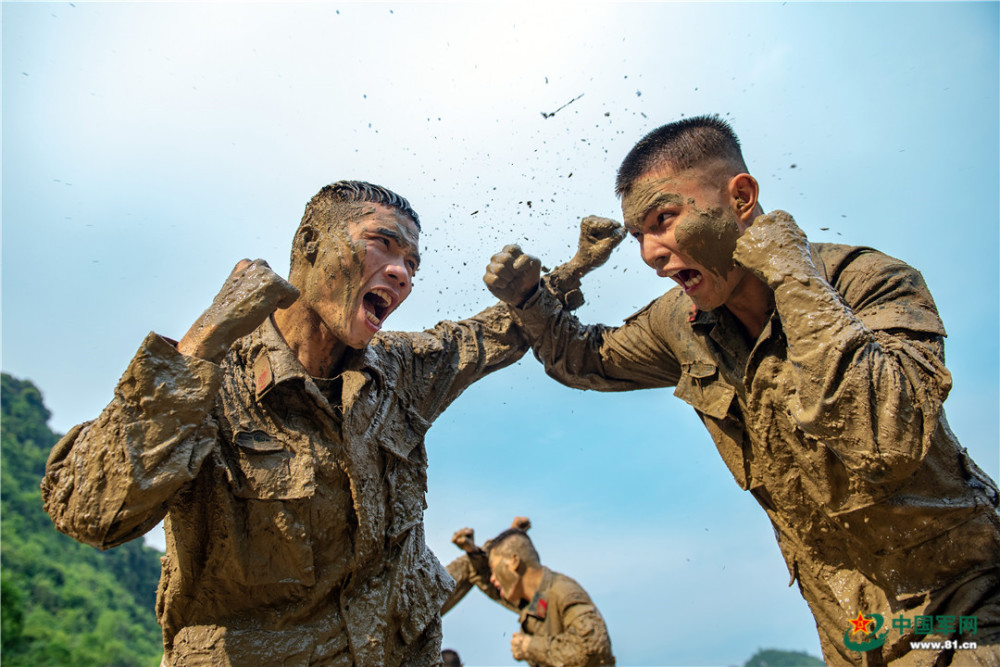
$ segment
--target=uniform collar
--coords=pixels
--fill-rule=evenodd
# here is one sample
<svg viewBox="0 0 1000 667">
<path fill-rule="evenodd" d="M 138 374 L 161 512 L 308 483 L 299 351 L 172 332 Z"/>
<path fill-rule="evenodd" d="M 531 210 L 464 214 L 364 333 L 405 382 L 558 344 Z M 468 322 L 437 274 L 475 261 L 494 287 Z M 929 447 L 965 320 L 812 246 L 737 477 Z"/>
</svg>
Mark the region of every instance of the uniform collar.
<svg viewBox="0 0 1000 667">
<path fill-rule="evenodd" d="M 548 568 L 543 566 L 542 568 L 543 572 L 542 578 L 538 588 L 533 598 L 528 606 L 521 611 L 521 621 L 524 622 L 528 616 L 533 616 L 541 620 L 546 618 L 548 611 L 548 592 L 553 580 L 552 572 Z"/>
<path fill-rule="evenodd" d="M 289 380 L 298 379 L 309 385 L 313 384 L 311 377 L 301 364 L 277 328 L 272 315 L 251 336 L 251 360 L 255 391 L 255 398 L 259 401 L 274 387 Z M 360 350 L 348 349 L 345 354 L 342 372 L 346 389 L 345 393 L 357 393 L 371 376 L 385 380 L 371 344 Z"/>
</svg>

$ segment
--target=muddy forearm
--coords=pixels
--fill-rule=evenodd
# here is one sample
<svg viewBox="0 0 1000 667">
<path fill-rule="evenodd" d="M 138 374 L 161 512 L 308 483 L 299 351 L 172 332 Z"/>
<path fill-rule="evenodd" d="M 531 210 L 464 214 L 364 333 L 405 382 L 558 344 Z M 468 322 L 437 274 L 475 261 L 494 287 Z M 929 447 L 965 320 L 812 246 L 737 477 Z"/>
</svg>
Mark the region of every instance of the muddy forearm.
<svg viewBox="0 0 1000 667">
<path fill-rule="evenodd" d="M 116 387 L 114 399 L 97 419 L 71 430 L 51 451 L 42 483 L 43 504 L 59 530 L 95 547 L 106 548 L 133 539 L 153 527 L 165 514 L 168 502 L 181 486 L 195 477 L 215 441 L 215 426 L 209 415 L 221 382 L 221 370 L 214 364 L 180 355 L 167 340 L 150 333 Z"/>
<path fill-rule="evenodd" d="M 389 333 L 382 339 L 390 346 L 398 345 L 397 352 L 416 367 L 402 372 L 412 386 L 407 390 L 412 399 L 412 406 L 429 424 L 472 383 L 493 372 L 515 363 L 524 355 L 529 346 L 521 328 L 513 318 L 508 306 L 498 303 L 469 318 L 458 321 L 442 321 L 431 329 L 417 333 Z"/>
<path fill-rule="evenodd" d="M 455 587 L 443 605 L 441 610 L 442 616 L 461 601 L 465 596 L 473 587 L 472 575 L 473 575 L 471 563 L 468 555 L 463 555 L 447 564 L 445 568 L 448 573 L 455 581 Z"/>
<path fill-rule="evenodd" d="M 545 289 L 549 291 L 555 296 L 566 311 L 572 311 L 582 306 L 585 301 L 581 288 L 582 278 L 588 271 L 572 261 L 559 266 L 543 276 L 539 285 L 539 289 Z"/>
<path fill-rule="evenodd" d="M 619 391 L 668 386 L 676 383 L 678 373 L 676 361 L 663 346 L 663 337 L 656 333 L 648 317 L 641 314 L 617 329 L 601 325 L 584 325 L 561 305 L 550 291 L 542 289 L 525 302 L 523 308 L 513 309 L 531 343 L 536 357 L 544 364 L 547 374 L 563 384 L 574 388 L 604 391 Z"/>
<path fill-rule="evenodd" d="M 940 342 L 933 337 L 913 338 L 869 329 L 826 281 L 817 276 L 805 280 L 788 280 L 775 290 L 776 306 L 788 344 L 788 358 L 799 372 L 795 395 L 790 406 L 804 432 L 833 448 L 849 467 L 877 480 L 907 476 L 920 463 L 935 429 L 943 401 L 950 386 L 950 377 L 942 362 Z"/>
</svg>

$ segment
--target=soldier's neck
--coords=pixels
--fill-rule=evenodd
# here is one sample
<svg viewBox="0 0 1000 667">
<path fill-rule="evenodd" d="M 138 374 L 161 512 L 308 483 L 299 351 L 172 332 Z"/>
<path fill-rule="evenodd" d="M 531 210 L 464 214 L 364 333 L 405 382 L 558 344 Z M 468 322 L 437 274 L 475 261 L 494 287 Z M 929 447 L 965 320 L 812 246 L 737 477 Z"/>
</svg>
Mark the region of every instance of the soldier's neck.
<svg viewBox="0 0 1000 667">
<path fill-rule="evenodd" d="M 526 571 L 522 578 L 521 583 L 522 588 L 525 598 L 529 603 L 534 597 L 541 583 L 544 573 L 542 567 L 529 567 Z"/>
<path fill-rule="evenodd" d="M 282 336 L 306 371 L 312 377 L 324 378 L 331 377 L 339 372 L 347 351 L 347 346 L 330 332 L 315 312 L 299 302 L 295 302 L 290 308 L 276 311 L 274 315 L 275 324 Z"/>
<path fill-rule="evenodd" d="M 740 322 L 745 328 L 751 341 L 755 341 L 760 335 L 769 319 L 774 306 L 774 293 L 768 286 L 748 271 L 745 278 L 740 282 L 737 288 L 726 302 L 725 306 Z"/>
</svg>

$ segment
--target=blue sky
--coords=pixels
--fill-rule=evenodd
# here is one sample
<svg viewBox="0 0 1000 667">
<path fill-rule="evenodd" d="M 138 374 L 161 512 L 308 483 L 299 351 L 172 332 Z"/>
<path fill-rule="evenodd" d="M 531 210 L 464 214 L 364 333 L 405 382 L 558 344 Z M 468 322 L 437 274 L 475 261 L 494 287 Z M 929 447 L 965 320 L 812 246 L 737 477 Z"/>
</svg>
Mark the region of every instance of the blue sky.
<svg viewBox="0 0 1000 667">
<path fill-rule="evenodd" d="M 947 358 L 955 383 L 946 407 L 952 428 L 982 467 L 998 478 L 998 194 L 998 3 L 577 3 L 572 6 L 543 3 L 3 3 L 2 368 L 40 386 L 59 432 L 99 412 L 146 332 L 182 336 L 240 257 L 263 257 L 285 274 L 290 240 L 306 202 L 322 185 L 345 177 L 376 181 L 407 196 L 423 220 L 422 265 L 413 294 L 387 326 L 414 330 L 474 313 L 493 302 L 480 280 L 491 253 L 514 241 L 552 266 L 571 256 L 580 216 L 621 217 L 612 181 L 621 158 L 648 130 L 686 115 L 717 112 L 734 123 L 766 209 L 788 209 L 812 240 L 873 246 L 916 266 L 928 281 L 948 331 Z M 811 615 L 789 580 L 765 515 L 731 478 L 691 409 L 665 389 L 609 395 L 569 390 L 547 379 L 531 357 L 469 389 L 429 431 L 428 541 L 445 563 L 459 553 L 448 541 L 454 529 L 472 525 L 483 539 L 505 528 L 513 515 L 528 514 L 543 562 L 580 580 L 604 612 L 621 665 L 739 665 L 761 646 L 820 652 Z M 586 284 L 582 320 L 615 324 L 670 287 L 642 264 L 631 239 Z M 507 664 L 515 617 L 475 592 L 445 618 L 445 641 L 470 665 Z"/>
</svg>

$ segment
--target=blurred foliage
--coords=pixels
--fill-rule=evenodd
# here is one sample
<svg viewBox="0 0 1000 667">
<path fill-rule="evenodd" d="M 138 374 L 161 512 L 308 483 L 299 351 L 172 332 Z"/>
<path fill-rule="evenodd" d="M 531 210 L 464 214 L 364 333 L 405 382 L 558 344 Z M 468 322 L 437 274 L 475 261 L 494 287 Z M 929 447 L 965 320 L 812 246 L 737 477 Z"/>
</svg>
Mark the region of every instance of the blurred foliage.
<svg viewBox="0 0 1000 667">
<path fill-rule="evenodd" d="M 772 649 L 761 649 L 745 663 L 745 667 L 823 667 L 823 661 L 804 652 Z"/>
<path fill-rule="evenodd" d="M 157 666 L 162 655 L 162 637 L 154 615 L 155 593 L 159 575 L 159 552 L 136 540 L 103 553 L 57 532 L 42 506 L 39 487 L 49 451 L 59 438 L 47 425 L 50 415 L 37 388 L 29 381 L 18 380 L 4 373 L 0 390 L 2 417 L 0 424 L 0 608 L 3 664 L 7 667 L 44 665 Z"/>
</svg>

